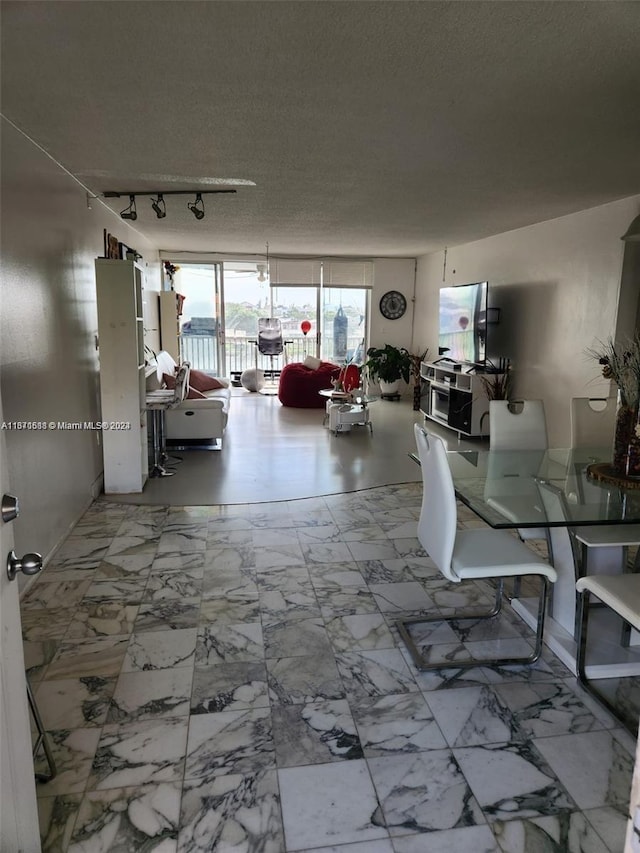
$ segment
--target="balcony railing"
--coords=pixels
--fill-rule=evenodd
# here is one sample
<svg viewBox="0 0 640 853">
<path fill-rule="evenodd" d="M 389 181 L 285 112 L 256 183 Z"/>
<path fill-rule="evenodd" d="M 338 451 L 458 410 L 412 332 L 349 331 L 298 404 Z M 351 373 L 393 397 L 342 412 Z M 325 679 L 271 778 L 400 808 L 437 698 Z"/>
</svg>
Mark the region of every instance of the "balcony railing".
<svg viewBox="0 0 640 853">
<path fill-rule="evenodd" d="M 261 370 L 271 371 L 271 358 L 258 352 L 256 345 L 246 338 L 236 339 L 227 336 L 225 347 L 226 356 L 224 370 L 220 369 L 217 358 L 216 340 L 214 336 L 200 335 L 180 335 L 180 351 L 182 360 L 189 361 L 193 368 L 212 372 L 220 375 L 229 376 L 242 373 L 245 369 L 257 366 Z M 307 355 L 315 355 L 315 342 L 301 337 L 288 339 L 292 341 L 286 345 L 286 353 L 273 357 L 273 370 L 281 370 L 285 363 L 303 361 Z M 358 351 L 363 339 L 354 337 L 347 340 L 347 351 L 349 355 Z M 324 359 L 338 363 L 345 360 L 335 358 L 330 350 L 324 355 Z"/>
</svg>

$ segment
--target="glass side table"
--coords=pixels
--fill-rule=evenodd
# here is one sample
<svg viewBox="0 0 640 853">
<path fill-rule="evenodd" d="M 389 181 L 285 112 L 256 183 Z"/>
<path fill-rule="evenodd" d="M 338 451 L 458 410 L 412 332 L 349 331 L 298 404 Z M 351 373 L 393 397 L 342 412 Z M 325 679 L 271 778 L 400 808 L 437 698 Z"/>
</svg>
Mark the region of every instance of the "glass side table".
<svg viewBox="0 0 640 853">
<path fill-rule="evenodd" d="M 323 389 L 318 393 L 327 399 L 325 410 L 324 425 L 336 435 L 343 433 L 350 432 L 352 427 L 357 426 L 368 427 L 371 433 L 374 431 L 370 416 L 369 404 L 376 401 L 378 397 L 367 394 L 355 392 L 348 394 L 337 393 L 332 389 Z"/>
</svg>

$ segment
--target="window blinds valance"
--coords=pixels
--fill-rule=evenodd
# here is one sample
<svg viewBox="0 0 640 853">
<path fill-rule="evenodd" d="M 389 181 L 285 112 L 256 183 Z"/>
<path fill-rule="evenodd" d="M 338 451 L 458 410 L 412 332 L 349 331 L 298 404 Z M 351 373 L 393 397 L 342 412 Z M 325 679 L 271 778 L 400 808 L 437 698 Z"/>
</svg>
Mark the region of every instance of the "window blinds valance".
<svg viewBox="0 0 640 853">
<path fill-rule="evenodd" d="M 372 288 L 374 266 L 373 261 L 302 259 L 294 259 L 272 258 L 269 263 L 271 286 L 311 286 L 338 287 Z"/>
<path fill-rule="evenodd" d="M 374 266 L 373 261 L 332 260 L 323 262 L 323 287 L 343 287 L 372 288 Z"/>
<path fill-rule="evenodd" d="M 321 261 L 313 259 L 292 259 L 272 258 L 269 262 L 269 274 L 271 286 L 319 286 L 321 282 Z"/>
</svg>

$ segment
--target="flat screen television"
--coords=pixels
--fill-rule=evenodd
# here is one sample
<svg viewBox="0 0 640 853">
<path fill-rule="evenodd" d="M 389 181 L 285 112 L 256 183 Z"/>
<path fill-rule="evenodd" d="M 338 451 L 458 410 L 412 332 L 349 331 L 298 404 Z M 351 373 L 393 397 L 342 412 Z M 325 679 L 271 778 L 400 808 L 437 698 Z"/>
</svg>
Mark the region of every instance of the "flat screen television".
<svg viewBox="0 0 640 853">
<path fill-rule="evenodd" d="M 441 357 L 456 362 L 484 365 L 486 358 L 486 346 L 488 281 L 446 287 L 440 290 L 439 315 L 439 352 Z"/>
</svg>

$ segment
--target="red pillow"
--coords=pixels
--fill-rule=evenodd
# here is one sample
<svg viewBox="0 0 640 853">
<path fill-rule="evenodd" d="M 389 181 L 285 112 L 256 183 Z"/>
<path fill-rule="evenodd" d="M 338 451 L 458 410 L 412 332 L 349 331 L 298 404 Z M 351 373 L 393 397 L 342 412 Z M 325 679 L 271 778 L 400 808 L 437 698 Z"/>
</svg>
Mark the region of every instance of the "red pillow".
<svg viewBox="0 0 640 853">
<path fill-rule="evenodd" d="M 201 392 L 219 389 L 226 387 L 221 381 L 216 378 L 209 375 L 203 371 L 191 369 L 190 374 L 190 385 L 197 390 Z"/>
<path fill-rule="evenodd" d="M 207 399 L 205 395 L 195 388 L 190 385 L 185 399 Z M 175 390 L 176 378 L 177 377 L 164 373 L 162 378 L 167 389 L 171 390 Z"/>
<path fill-rule="evenodd" d="M 186 399 L 207 399 L 206 395 L 201 392 L 190 385 L 187 394 Z"/>
</svg>

